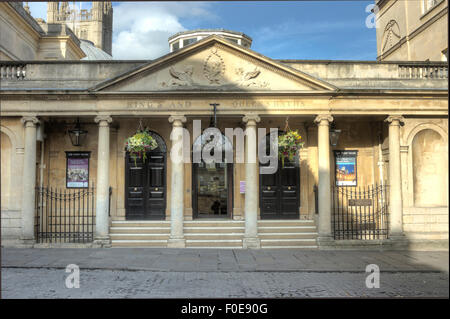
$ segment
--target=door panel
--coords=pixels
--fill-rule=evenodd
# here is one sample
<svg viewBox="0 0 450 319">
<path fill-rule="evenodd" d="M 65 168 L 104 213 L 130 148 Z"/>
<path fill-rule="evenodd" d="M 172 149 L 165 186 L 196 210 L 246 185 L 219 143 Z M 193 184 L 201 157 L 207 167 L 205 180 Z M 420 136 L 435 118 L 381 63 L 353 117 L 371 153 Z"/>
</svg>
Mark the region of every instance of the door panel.
<svg viewBox="0 0 450 319">
<path fill-rule="evenodd" d="M 262 219 L 294 219 L 299 217 L 299 168 L 291 163 L 286 161 L 283 168 L 280 160 L 278 165 L 278 169 L 276 173 L 272 174 L 260 174 L 260 211 Z"/>
<path fill-rule="evenodd" d="M 126 159 L 126 219 L 140 219 L 144 220 L 149 219 L 164 219 L 166 206 L 166 166 L 165 153 L 147 153 L 147 157 L 145 163 L 141 159 L 137 159 L 135 164 L 134 160 L 127 152 Z"/>
</svg>

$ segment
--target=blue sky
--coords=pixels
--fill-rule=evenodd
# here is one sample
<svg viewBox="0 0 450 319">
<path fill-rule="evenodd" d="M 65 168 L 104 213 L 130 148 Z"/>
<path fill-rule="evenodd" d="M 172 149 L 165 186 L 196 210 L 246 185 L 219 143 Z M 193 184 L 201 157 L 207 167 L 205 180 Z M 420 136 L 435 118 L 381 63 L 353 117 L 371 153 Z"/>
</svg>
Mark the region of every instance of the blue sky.
<svg viewBox="0 0 450 319">
<path fill-rule="evenodd" d="M 199 28 L 222 28 L 244 32 L 253 39 L 252 49 L 273 59 L 321 59 L 344 60 L 376 60 L 376 30 L 366 26 L 367 16 L 366 7 L 375 1 L 369 1 L 318 1 L 210 2 L 113 2 L 114 13 L 113 40 L 113 57 L 117 59 L 153 59 L 169 52 L 167 38 L 176 32 Z M 29 3 L 33 17 L 46 18 L 46 3 Z M 82 8 L 90 8 L 90 3 L 82 3 Z"/>
</svg>

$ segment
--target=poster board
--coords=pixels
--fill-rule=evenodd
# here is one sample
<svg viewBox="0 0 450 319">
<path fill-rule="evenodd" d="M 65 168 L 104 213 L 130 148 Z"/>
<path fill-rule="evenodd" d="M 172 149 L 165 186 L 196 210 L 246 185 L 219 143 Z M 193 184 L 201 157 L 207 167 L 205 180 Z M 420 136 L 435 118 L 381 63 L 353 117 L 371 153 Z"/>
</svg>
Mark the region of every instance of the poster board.
<svg viewBox="0 0 450 319">
<path fill-rule="evenodd" d="M 358 150 L 347 150 L 343 151 L 339 150 L 334 150 L 335 160 L 335 180 L 336 186 L 357 186 L 357 156 Z"/>
<path fill-rule="evenodd" d="M 66 188 L 89 188 L 89 164 L 90 152 L 70 152 L 66 151 Z"/>
</svg>

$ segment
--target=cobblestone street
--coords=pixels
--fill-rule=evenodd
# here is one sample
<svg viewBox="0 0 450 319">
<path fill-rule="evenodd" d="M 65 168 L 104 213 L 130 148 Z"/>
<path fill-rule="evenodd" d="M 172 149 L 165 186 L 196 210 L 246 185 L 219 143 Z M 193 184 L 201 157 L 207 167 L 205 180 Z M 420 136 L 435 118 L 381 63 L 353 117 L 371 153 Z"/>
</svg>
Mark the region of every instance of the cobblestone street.
<svg viewBox="0 0 450 319">
<path fill-rule="evenodd" d="M 9 298 L 255 298 L 314 297 L 449 297 L 448 273 L 380 273 L 380 288 L 367 289 L 365 285 L 366 273 L 330 272 L 322 273 L 300 272 L 165 272 L 143 271 L 80 270 L 80 288 L 65 288 L 65 281 L 68 274 L 62 269 L 32 269 L 15 268 L 2 270 L 2 298 Z"/>
<path fill-rule="evenodd" d="M 3 248 L 2 253 L 2 298 L 228 298 L 303 297 L 448 297 L 449 282 L 448 271 L 448 252 L 402 251 L 309 251 L 293 249 L 275 250 L 191 249 L 147 249 L 143 248 L 117 249 L 25 249 Z M 369 263 L 377 265 L 380 270 L 380 288 L 366 289 L 366 267 Z M 66 288 L 66 266 L 75 263 L 80 269 L 80 288 Z"/>
</svg>

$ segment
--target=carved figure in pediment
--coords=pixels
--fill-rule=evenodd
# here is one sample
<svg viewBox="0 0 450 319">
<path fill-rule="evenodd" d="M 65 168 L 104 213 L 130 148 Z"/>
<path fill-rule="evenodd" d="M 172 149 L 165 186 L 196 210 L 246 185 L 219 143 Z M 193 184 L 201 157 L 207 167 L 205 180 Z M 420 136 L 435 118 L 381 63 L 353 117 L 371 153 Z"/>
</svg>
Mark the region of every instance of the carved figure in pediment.
<svg viewBox="0 0 450 319">
<path fill-rule="evenodd" d="M 193 84 L 192 76 L 193 74 L 193 66 L 190 65 L 185 67 L 183 71 L 177 71 L 172 67 L 169 68 L 169 73 L 172 78 L 169 82 L 170 83 L 163 82 L 162 81 L 161 86 L 165 87 L 170 86 L 188 86 Z"/>
<path fill-rule="evenodd" d="M 203 70 L 204 76 L 209 80 L 209 84 L 221 84 L 225 70 L 225 64 L 222 57 L 217 53 L 217 48 L 213 48 L 210 54 L 205 60 Z"/>
<path fill-rule="evenodd" d="M 242 68 L 236 68 L 235 73 L 240 77 L 238 80 L 238 84 L 242 86 L 251 87 L 268 87 L 268 83 L 266 82 L 256 81 L 255 79 L 260 75 L 261 71 L 255 66 L 254 70 L 252 71 L 247 71 L 247 72 Z"/>
</svg>

